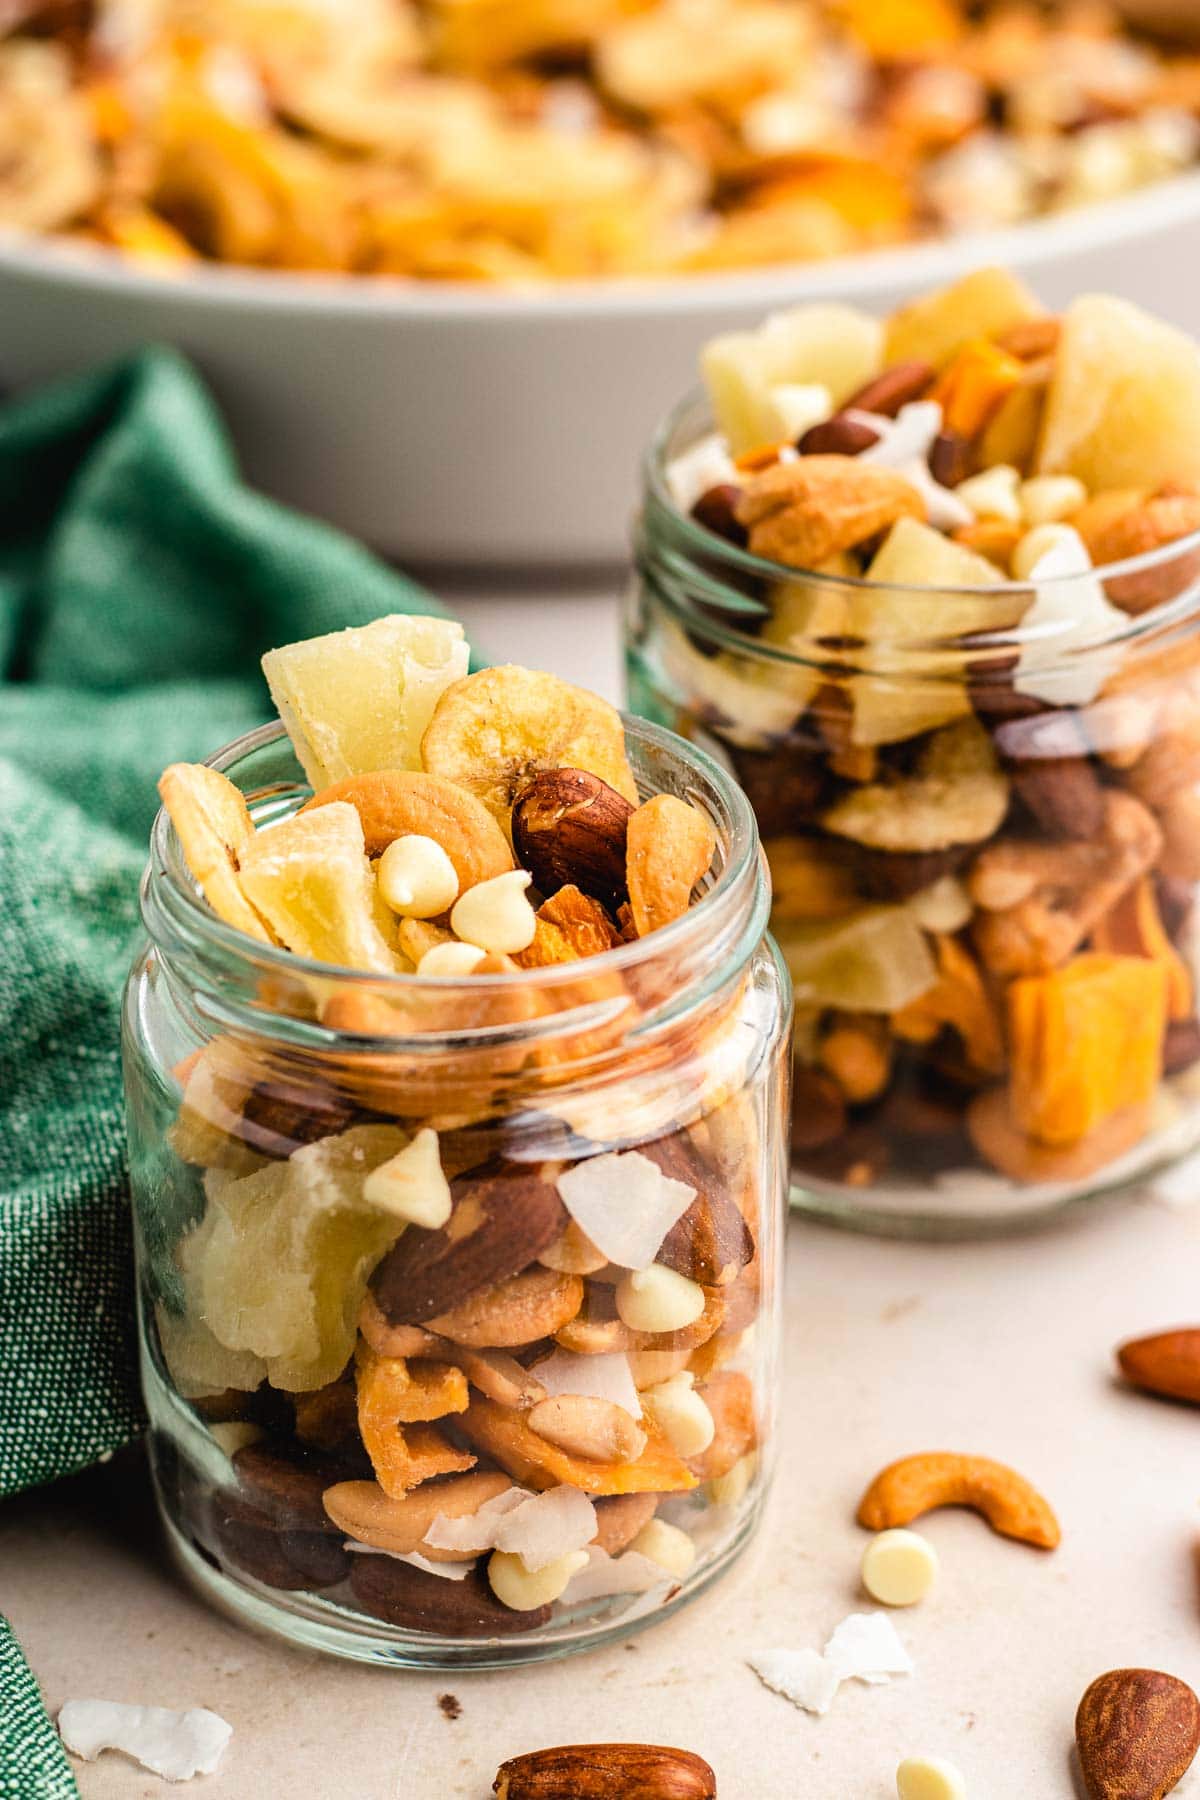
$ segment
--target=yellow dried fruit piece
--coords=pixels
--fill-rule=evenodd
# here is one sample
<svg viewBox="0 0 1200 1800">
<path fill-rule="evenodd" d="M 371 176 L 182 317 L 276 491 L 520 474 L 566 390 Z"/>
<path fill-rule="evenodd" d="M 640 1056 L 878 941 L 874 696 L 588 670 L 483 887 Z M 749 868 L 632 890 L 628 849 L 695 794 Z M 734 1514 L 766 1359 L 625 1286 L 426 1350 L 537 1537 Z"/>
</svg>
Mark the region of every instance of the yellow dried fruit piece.
<svg viewBox="0 0 1200 1800">
<path fill-rule="evenodd" d="M 298 642 L 272 650 L 261 660 L 273 700 L 311 785 L 317 790 L 345 777 L 381 769 L 420 769 L 420 740 L 441 693 L 468 672 L 469 652 L 460 623 L 433 617 L 390 615 L 367 625 Z"/>
<path fill-rule="evenodd" d="M 1042 1143 L 1059 1148 L 1077 1143 L 1115 1114 L 1147 1104 L 1161 1076 L 1163 1039 L 1167 1020 L 1167 970 L 1164 964 L 1145 957 L 1084 953 L 1053 973 L 1017 978 L 1008 989 L 1009 1032 L 1012 1067 L 1010 1101 L 1014 1124 Z"/>
<path fill-rule="evenodd" d="M 458 877 L 460 892 L 513 868 L 513 856 L 502 830 L 484 805 L 455 782 L 417 771 L 386 769 L 338 781 L 313 796 L 301 810 L 306 813 L 338 801 L 352 805 L 361 818 L 366 856 L 376 858 L 399 837 L 416 834 L 434 839 L 448 855 Z"/>
<path fill-rule="evenodd" d="M 334 802 L 310 812 L 302 812 L 258 834 L 242 857 L 242 882 L 248 896 L 290 951 L 322 963 L 382 973 L 395 973 L 398 962 L 381 929 L 382 908 L 364 846 L 362 826 L 356 808 L 345 802 Z"/>
<path fill-rule="evenodd" d="M 821 819 L 825 830 L 874 849 L 892 852 L 929 852 L 977 842 L 991 836 L 1002 823 L 1009 803 L 1009 784 L 998 763 L 987 733 L 972 716 L 935 733 L 919 757 L 913 775 L 892 781 L 864 785 L 847 793 L 826 810 Z"/>
<path fill-rule="evenodd" d="M 1146 875 L 1132 885 L 1092 932 L 1093 949 L 1113 954 L 1142 956 L 1162 964 L 1166 972 L 1168 1015 L 1175 1022 L 1192 1016 L 1195 1000 L 1194 983 L 1187 964 L 1171 940 L 1163 924 L 1153 881 Z"/>
<path fill-rule="evenodd" d="M 242 857 L 256 836 L 242 793 L 222 774 L 206 765 L 178 763 L 168 766 L 158 784 L 159 794 L 178 836 L 187 864 L 211 908 L 224 922 L 260 940 L 271 941 L 271 935 L 244 892 L 238 876 Z"/>
<path fill-rule="evenodd" d="M 644 803 L 628 818 L 626 868 L 630 902 L 639 937 L 682 917 L 689 908 L 692 892 L 711 864 L 718 840 L 712 822 L 693 805 L 672 795 L 661 794 Z"/>
<path fill-rule="evenodd" d="M 421 752 L 426 771 L 460 785 L 477 798 L 505 825 L 521 789 L 538 773 L 563 767 L 578 768 L 601 777 L 633 804 L 638 802 L 636 785 L 626 757 L 623 726 L 617 710 L 597 696 L 551 675 L 510 664 L 481 671 L 454 684 L 441 696 L 422 739 Z"/>
<path fill-rule="evenodd" d="M 1092 490 L 1141 486 L 1155 490 L 1168 483 L 1196 484 L 1200 479 L 1200 349 L 1188 334 L 1157 319 L 1126 300 L 1106 295 L 1083 295 L 1067 310 L 1047 397 L 1037 467 L 1040 472 L 1071 473 Z"/>
<path fill-rule="evenodd" d="M 1024 321 L 1041 316 L 1044 310 L 1027 286 L 1011 272 L 1001 267 L 984 267 L 941 289 L 910 302 L 889 317 L 885 328 L 884 365 L 910 361 L 924 361 L 939 369 L 945 366 L 967 342 L 976 337 L 994 338 Z"/>
<path fill-rule="evenodd" d="M 960 1036 L 970 1066 L 986 1074 L 999 1074 L 1005 1063 L 1004 1039 L 996 1009 L 978 967 L 969 951 L 953 935 L 941 934 L 936 940 L 940 977 L 932 988 L 895 1014 L 891 1025 L 898 1036 L 915 1043 L 931 1042 L 946 1025 Z"/>
<path fill-rule="evenodd" d="M 875 319 L 856 309 L 834 304 L 814 304 L 772 315 L 758 330 L 727 333 L 712 339 L 702 351 L 701 367 L 716 419 L 735 456 L 780 437 L 780 413 L 771 391 L 778 387 L 819 385 L 828 390 L 831 408 L 836 408 L 880 370 L 881 325 Z"/>
<path fill-rule="evenodd" d="M 897 906 L 868 907 L 846 917 L 803 925 L 784 922 L 775 929 L 780 947 L 791 973 L 798 1005 L 878 1013 L 894 1013 L 914 1001 L 935 983 L 939 974 L 925 934 L 905 908 Z"/>
</svg>

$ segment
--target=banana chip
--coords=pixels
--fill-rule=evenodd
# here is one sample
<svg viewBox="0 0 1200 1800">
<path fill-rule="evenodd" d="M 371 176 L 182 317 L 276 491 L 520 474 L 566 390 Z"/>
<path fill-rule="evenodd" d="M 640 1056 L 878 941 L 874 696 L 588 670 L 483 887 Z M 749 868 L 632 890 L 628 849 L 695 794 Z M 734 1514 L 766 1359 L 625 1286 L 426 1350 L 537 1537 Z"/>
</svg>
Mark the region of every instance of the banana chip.
<svg viewBox="0 0 1200 1800">
<path fill-rule="evenodd" d="M 254 840 L 254 828 L 241 792 L 219 772 L 205 765 L 176 763 L 165 769 L 157 788 L 175 829 L 187 862 L 209 904 L 223 921 L 262 941 L 274 941 L 244 893 L 238 875 L 240 859 Z"/>
</svg>

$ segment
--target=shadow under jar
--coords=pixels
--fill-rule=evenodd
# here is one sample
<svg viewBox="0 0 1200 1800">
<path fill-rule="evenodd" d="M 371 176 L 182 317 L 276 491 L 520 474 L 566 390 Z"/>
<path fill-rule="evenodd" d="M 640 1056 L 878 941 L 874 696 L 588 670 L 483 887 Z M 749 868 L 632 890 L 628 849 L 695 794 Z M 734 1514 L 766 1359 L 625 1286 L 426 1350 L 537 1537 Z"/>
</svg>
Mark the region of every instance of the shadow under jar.
<svg viewBox="0 0 1200 1800">
<path fill-rule="evenodd" d="M 373 978 L 312 963 L 252 941 L 218 921 L 198 895 L 165 814 L 156 823 L 142 900 L 149 941 L 128 982 L 124 1037 L 144 1375 L 154 1475 L 172 1549 L 193 1582 L 224 1609 L 289 1639 L 352 1658 L 411 1666 L 498 1666 L 589 1647 L 652 1620 L 701 1591 L 749 1540 L 766 1490 L 777 1379 L 779 1240 L 786 1185 L 788 978 L 765 931 L 769 897 L 752 812 L 709 758 L 648 725 L 628 725 L 628 751 L 641 790 L 685 796 L 713 819 L 719 846 L 701 898 L 673 925 L 593 959 L 509 976 Z M 443 1229 L 407 1224 L 370 1201 L 369 1174 L 423 1130 L 433 1130 L 453 1205 Z M 281 727 L 242 738 L 211 760 L 243 790 L 259 826 L 291 814 L 308 794 Z M 489 1578 L 503 1519 L 543 1493 L 552 1503 L 521 1518 L 516 1586 Z M 536 1575 L 571 1542 L 577 1567 L 560 1597 L 538 1600 Z M 629 1421 L 620 1444 L 600 1441 L 616 1410 Z M 536 1406 L 566 1395 L 544 1428 Z M 630 1272 L 654 1264 L 651 1288 Z"/>
<path fill-rule="evenodd" d="M 1085 575 L 974 589 L 897 587 L 768 564 L 679 511 L 668 494 L 665 466 L 712 429 L 703 401 L 691 400 L 667 421 L 648 458 L 627 629 L 629 695 L 635 710 L 703 745 L 736 775 L 754 806 L 773 881 L 772 931 L 791 970 L 795 995 L 792 1145 L 794 1203 L 845 1224 L 897 1234 L 962 1236 L 1013 1227 L 1147 1175 L 1200 1144 L 1200 1025 L 1197 1018 L 1196 882 L 1200 879 L 1200 536 Z"/>
</svg>

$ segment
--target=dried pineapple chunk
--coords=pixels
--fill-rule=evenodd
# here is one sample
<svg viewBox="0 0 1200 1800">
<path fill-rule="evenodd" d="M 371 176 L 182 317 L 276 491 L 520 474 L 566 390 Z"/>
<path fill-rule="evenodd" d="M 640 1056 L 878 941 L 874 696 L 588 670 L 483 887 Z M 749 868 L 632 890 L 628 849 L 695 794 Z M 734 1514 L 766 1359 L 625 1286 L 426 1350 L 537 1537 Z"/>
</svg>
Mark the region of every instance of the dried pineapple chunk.
<svg viewBox="0 0 1200 1800">
<path fill-rule="evenodd" d="M 953 284 L 909 302 L 891 315 L 886 324 L 884 358 L 886 364 L 921 360 L 942 369 L 969 340 L 979 337 L 992 337 L 1028 319 L 1043 315 L 1044 309 L 1019 277 L 1001 267 L 986 267 L 974 271 Z"/>
<path fill-rule="evenodd" d="M 758 330 L 727 333 L 710 340 L 702 352 L 701 367 L 716 419 L 735 455 L 791 435 L 785 409 L 773 391 L 817 384 L 828 391 L 832 412 L 879 370 L 882 333 L 880 323 L 856 309 L 836 304 L 814 304 L 771 315 Z"/>
<path fill-rule="evenodd" d="M 272 1384 L 290 1391 L 311 1391 L 338 1377 L 355 1347 L 357 1317 L 371 1271 L 403 1230 L 403 1220 L 366 1202 L 363 1189 L 368 1174 L 402 1150 L 408 1137 L 400 1128 L 368 1124 L 302 1147 L 285 1162 L 273 1162 L 247 1177 L 206 1179 L 208 1205 L 204 1218 L 180 1245 L 179 1258 L 190 1313 L 226 1352 L 260 1359 Z M 179 1352 L 180 1360 L 196 1361 L 198 1377 L 207 1375 L 212 1360 Z"/>
<path fill-rule="evenodd" d="M 915 1001 L 938 981 L 938 971 L 926 936 L 906 909 L 899 906 L 874 906 L 834 919 L 801 924 L 781 923 L 776 933 L 792 977 L 798 1005 L 883 1013 L 895 1012 Z"/>
<path fill-rule="evenodd" d="M 345 802 L 333 802 L 310 812 L 303 812 L 259 833 L 242 853 L 241 880 L 247 896 L 288 948 L 296 954 L 341 967 L 391 974 L 397 970 L 397 954 L 384 936 L 375 880 L 365 853 L 362 824 L 356 808 Z"/>
<path fill-rule="evenodd" d="M 421 769 L 420 741 L 439 697 L 450 684 L 468 674 L 469 652 L 460 623 L 433 617 L 390 615 L 369 624 L 270 650 L 261 662 L 274 702 L 310 784 L 317 791 L 344 777 L 384 769 Z"/>
<path fill-rule="evenodd" d="M 985 729 L 973 718 L 963 719 L 933 735 L 921 753 L 912 776 L 855 787 L 827 808 L 820 821 L 827 831 L 876 850 L 897 853 L 925 853 L 983 841 L 1000 828 L 1009 804 L 1009 787 Z"/>
<path fill-rule="evenodd" d="M 1037 462 L 1038 471 L 1075 474 L 1093 492 L 1107 488 L 1144 487 L 1153 490 L 1167 483 L 1200 483 L 1200 350 L 1187 334 L 1157 319 L 1131 303 L 1113 296 L 1089 295 L 1078 298 L 1066 312 L 1047 397 Z"/>
</svg>

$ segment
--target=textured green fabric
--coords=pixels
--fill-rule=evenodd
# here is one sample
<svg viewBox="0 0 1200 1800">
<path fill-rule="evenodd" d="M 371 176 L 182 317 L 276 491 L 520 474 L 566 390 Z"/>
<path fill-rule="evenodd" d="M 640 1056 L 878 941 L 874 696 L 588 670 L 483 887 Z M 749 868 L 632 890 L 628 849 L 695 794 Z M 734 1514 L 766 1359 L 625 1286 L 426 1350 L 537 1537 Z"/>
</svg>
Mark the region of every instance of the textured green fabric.
<svg viewBox="0 0 1200 1800">
<path fill-rule="evenodd" d="M 135 1371 L 131 1261 L 118 1052 L 119 994 L 137 934 L 137 892 L 160 768 L 173 759 L 198 759 L 270 714 L 257 660 L 266 648 L 396 611 L 436 612 L 431 599 L 332 530 L 292 514 L 240 485 L 222 427 L 194 373 L 170 352 L 152 350 L 125 364 L 18 400 L 0 412 L 0 1123 L 0 1496 L 72 1472 L 130 1440 L 143 1424 Z M 53 1751 L 38 1750 L 39 1696 L 9 1634 L 0 1639 L 0 1797 L 73 1794 Z"/>
</svg>

